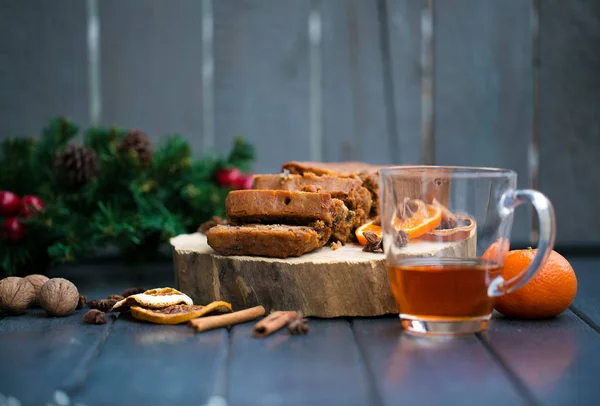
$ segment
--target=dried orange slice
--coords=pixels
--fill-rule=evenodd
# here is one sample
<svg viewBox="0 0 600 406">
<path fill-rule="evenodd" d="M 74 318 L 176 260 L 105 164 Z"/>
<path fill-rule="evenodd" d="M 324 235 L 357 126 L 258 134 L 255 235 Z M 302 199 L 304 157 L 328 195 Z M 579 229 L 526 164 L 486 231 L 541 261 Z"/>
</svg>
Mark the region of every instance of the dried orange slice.
<svg viewBox="0 0 600 406">
<path fill-rule="evenodd" d="M 129 296 L 116 303 L 113 307 L 111 311 L 122 312 L 127 311 L 131 308 L 129 307 L 137 305 L 147 308 L 152 308 L 156 309 L 179 304 L 193 305 L 192 299 L 178 290 L 171 288 L 161 288 L 159 289 L 152 289 L 139 294 Z"/>
<path fill-rule="evenodd" d="M 363 234 L 366 232 L 373 232 L 377 234 L 380 238 L 382 235 L 382 231 L 381 226 L 373 224 L 373 221 L 366 223 L 356 229 L 355 234 L 357 239 L 360 244 L 360 245 L 365 245 L 367 241 Z"/>
<path fill-rule="evenodd" d="M 205 306 L 197 305 L 174 305 L 158 309 L 149 309 L 138 306 L 131 306 L 131 312 L 132 316 L 137 319 L 157 324 L 168 324 L 170 325 L 183 323 L 196 318 L 201 317 L 210 313 L 227 313 L 232 312 L 231 304 L 223 301 L 216 301 Z"/>
<path fill-rule="evenodd" d="M 430 204 L 426 204 L 420 200 L 413 200 L 410 202 L 416 206 L 409 217 L 403 219 L 395 214 L 392 219 L 392 223 L 397 230 L 403 230 L 407 235 L 408 239 L 412 239 L 417 238 L 437 228 L 441 224 L 442 218 L 442 211 L 440 207 Z"/>
</svg>

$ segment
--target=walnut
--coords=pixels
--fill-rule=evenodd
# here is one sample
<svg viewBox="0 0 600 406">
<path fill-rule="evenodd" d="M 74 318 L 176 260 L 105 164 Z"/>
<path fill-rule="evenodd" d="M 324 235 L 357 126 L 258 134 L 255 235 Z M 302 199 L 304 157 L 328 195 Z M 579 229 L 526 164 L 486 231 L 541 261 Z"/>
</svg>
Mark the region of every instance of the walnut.
<svg viewBox="0 0 600 406">
<path fill-rule="evenodd" d="M 41 287 L 39 299 L 40 306 L 51 315 L 60 317 L 69 315 L 75 310 L 79 302 L 79 293 L 75 285 L 66 279 L 60 278 L 52 278 Z"/>
<path fill-rule="evenodd" d="M 0 280 L 0 311 L 10 314 L 23 314 L 35 299 L 36 298 L 34 286 L 27 279 L 16 277 L 7 277 L 7 278 Z"/>
<path fill-rule="evenodd" d="M 33 274 L 25 277 L 25 279 L 29 281 L 33 286 L 35 290 L 35 294 L 36 296 L 34 300 L 31 305 L 31 307 L 39 307 L 39 302 L 38 298 L 40 290 L 43 284 L 45 284 L 49 279 L 49 278 L 43 275 L 37 274 Z"/>
</svg>

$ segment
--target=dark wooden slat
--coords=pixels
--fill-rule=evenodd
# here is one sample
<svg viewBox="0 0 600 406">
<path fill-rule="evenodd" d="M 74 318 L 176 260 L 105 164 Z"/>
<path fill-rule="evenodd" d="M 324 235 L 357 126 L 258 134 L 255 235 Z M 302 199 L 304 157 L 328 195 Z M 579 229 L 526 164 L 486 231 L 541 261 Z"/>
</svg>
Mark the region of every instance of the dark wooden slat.
<svg viewBox="0 0 600 406">
<path fill-rule="evenodd" d="M 591 258 L 568 258 L 575 271 L 578 281 L 578 291 L 572 306 L 576 312 L 582 316 L 587 321 L 600 331 L 600 297 L 599 293 L 600 283 L 600 274 L 598 271 L 600 268 L 600 260 Z"/>
<path fill-rule="evenodd" d="M 395 145 L 396 141 L 387 115 L 393 113 L 393 106 L 386 106 L 387 102 L 384 91 L 385 85 L 383 71 L 383 58 L 379 26 L 380 22 L 376 1 L 365 2 L 358 0 L 327 0 L 322 2 L 323 10 L 323 45 L 322 58 L 323 80 L 324 148 L 324 158 L 328 161 L 361 160 L 373 163 L 392 163 L 398 160 Z"/>
<path fill-rule="evenodd" d="M 387 7 L 387 20 L 389 44 L 389 54 L 391 66 L 393 98 L 394 102 L 397 136 L 397 150 L 391 162 L 405 164 L 416 164 L 421 163 L 421 83 L 420 73 L 421 41 L 421 13 L 424 2 L 409 0 L 383 0 Z"/>
<path fill-rule="evenodd" d="M 598 51 L 600 44 L 600 3 L 596 1 L 576 0 L 565 2 L 558 0 L 542 0 L 540 15 L 540 156 L 540 187 L 553 201 L 557 215 L 558 243 L 569 244 L 585 243 L 600 244 L 600 211 L 596 209 L 600 194 L 598 188 L 593 186 L 594 180 L 600 178 L 600 167 L 597 161 L 600 154 L 600 58 Z M 593 225 L 582 232 L 582 226 L 570 220 L 572 213 L 585 213 L 586 224 Z"/>
<path fill-rule="evenodd" d="M 489 330 L 483 337 L 514 374 L 522 381 L 537 400 L 543 405 L 563 405 L 567 404 L 588 405 L 596 405 L 600 403 L 600 395 L 597 384 L 597 378 L 600 373 L 600 366 L 597 355 L 600 350 L 600 335 L 571 312 L 567 311 L 555 319 L 535 321 L 526 321 L 510 320 L 499 317 L 494 320 Z"/>
<path fill-rule="evenodd" d="M 152 139 L 156 139 L 166 134 L 179 133 L 185 136 L 196 153 L 200 152 L 201 144 L 202 72 L 201 1 L 184 0 L 174 3 L 157 0 L 135 0 L 126 2 L 111 0 L 99 1 L 101 45 L 101 73 L 103 100 L 103 113 L 102 124 L 144 129 Z"/>
<path fill-rule="evenodd" d="M 70 380 L 74 370 L 80 366 L 82 360 L 102 339 L 110 325 L 99 326 L 82 324 L 81 319 L 86 310 L 82 309 L 67 317 L 61 318 L 48 317 L 42 309 L 31 310 L 25 315 L 0 319 L 0 394 L 17 398 L 22 405 L 46 404 L 52 401 L 55 391 L 61 389 L 66 380 Z"/>
<path fill-rule="evenodd" d="M 259 1 L 219 0 L 214 2 L 215 102 L 215 122 L 216 146 L 223 151 L 229 150 L 233 137 L 244 136 L 255 145 L 257 150 L 257 161 L 254 169 L 258 172 L 280 172 L 283 161 L 292 160 L 305 160 L 309 158 L 309 112 L 308 43 L 307 32 L 310 2 L 302 0 L 267 0 Z"/>
<path fill-rule="evenodd" d="M 227 403 L 231 406 L 279 404 L 292 405 L 361 405 L 374 404 L 368 396 L 367 381 L 361 359 L 349 325 L 345 320 L 310 320 L 309 324 L 311 329 L 307 336 L 291 336 L 284 330 L 264 339 L 251 338 L 253 323 L 235 326 L 232 331 Z"/>
<path fill-rule="evenodd" d="M 168 404 L 189 405 L 204 404 L 212 393 L 216 372 L 223 361 L 222 352 L 227 350 L 227 330 L 221 329 L 195 335 L 186 325 L 175 326 L 159 325 L 139 322 L 127 315 L 121 315 L 115 324 L 109 338 L 105 343 L 98 357 L 92 363 L 83 387 L 75 398 L 86 404 L 112 404 L 116 399 L 123 404 L 137 404 L 160 405 Z"/>
<path fill-rule="evenodd" d="M 58 115 L 69 116 L 81 125 L 86 126 L 88 122 L 88 101 L 86 23 L 86 3 L 78 0 L 65 0 L 57 2 L 49 2 L 36 0 L 25 3 L 17 0 L 9 0 L 0 2 L 0 140 L 10 136 L 37 136 L 49 118 Z"/>
<path fill-rule="evenodd" d="M 457 404 L 464 405 L 486 405 L 525 404 L 525 401 L 519 394 L 503 370 L 474 335 L 451 341 L 425 340 L 402 334 L 399 319 L 395 318 L 359 319 L 354 321 L 354 330 L 384 403 L 388 405 L 402 404 L 441 405 Z"/>
<path fill-rule="evenodd" d="M 460 0 L 435 1 L 434 27 L 435 31 L 435 156 L 436 164 L 469 165 L 506 167 L 518 171 L 519 187 L 529 187 L 528 158 L 528 149 L 531 130 L 531 60 L 530 2 L 518 0 L 497 1 L 493 0 L 470 1 Z M 529 209 L 520 208 L 516 212 L 513 234 L 515 243 L 528 241 L 531 215 Z"/>
</svg>

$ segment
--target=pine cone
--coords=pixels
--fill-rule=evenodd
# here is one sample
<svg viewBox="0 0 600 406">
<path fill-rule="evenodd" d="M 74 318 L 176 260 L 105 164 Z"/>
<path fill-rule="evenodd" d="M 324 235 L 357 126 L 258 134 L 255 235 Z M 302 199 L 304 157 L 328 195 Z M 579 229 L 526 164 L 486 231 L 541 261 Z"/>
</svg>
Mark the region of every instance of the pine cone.
<svg viewBox="0 0 600 406">
<path fill-rule="evenodd" d="M 71 144 L 65 149 L 57 153 L 55 159 L 55 168 L 64 175 L 71 186 L 76 187 L 82 186 L 98 175 L 98 159 L 95 151 L 82 145 L 75 145 Z"/>
<path fill-rule="evenodd" d="M 121 143 L 118 148 L 119 152 L 133 153 L 137 154 L 139 163 L 141 167 L 148 167 L 152 161 L 152 145 L 146 134 L 142 131 L 133 129 L 129 131 Z"/>
</svg>

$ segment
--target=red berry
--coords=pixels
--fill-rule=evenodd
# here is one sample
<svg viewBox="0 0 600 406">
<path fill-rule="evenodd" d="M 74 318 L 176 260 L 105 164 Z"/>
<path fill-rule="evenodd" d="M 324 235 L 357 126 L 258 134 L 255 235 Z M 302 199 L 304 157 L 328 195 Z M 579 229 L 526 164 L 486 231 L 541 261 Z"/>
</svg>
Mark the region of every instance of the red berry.
<svg viewBox="0 0 600 406">
<path fill-rule="evenodd" d="M 44 205 L 42 201 L 39 197 L 31 195 L 26 195 L 21 200 L 21 206 L 19 212 L 19 216 L 25 218 L 29 218 L 32 213 L 43 211 Z"/>
<path fill-rule="evenodd" d="M 217 183 L 221 186 L 227 187 L 236 186 L 242 176 L 242 174 L 239 169 L 235 168 L 226 168 L 220 170 L 216 173 L 216 177 Z"/>
<path fill-rule="evenodd" d="M 239 189 L 252 189 L 254 178 L 255 177 L 251 174 L 245 174 L 247 175 L 242 175 L 238 181 L 236 183 L 236 187 Z"/>
<path fill-rule="evenodd" d="M 19 209 L 20 205 L 19 199 L 17 195 L 9 191 L 0 191 L 0 215 L 6 217 L 12 216 L 16 214 Z"/>
<path fill-rule="evenodd" d="M 16 242 L 20 241 L 24 237 L 25 233 L 25 227 L 16 217 L 12 217 L 5 220 L 2 225 L 2 236 L 5 241 Z"/>
</svg>

